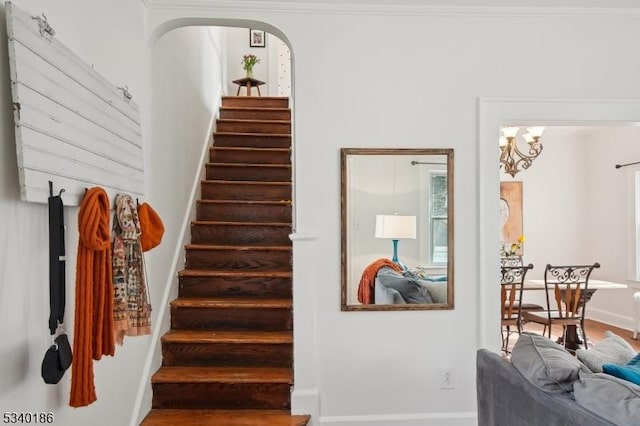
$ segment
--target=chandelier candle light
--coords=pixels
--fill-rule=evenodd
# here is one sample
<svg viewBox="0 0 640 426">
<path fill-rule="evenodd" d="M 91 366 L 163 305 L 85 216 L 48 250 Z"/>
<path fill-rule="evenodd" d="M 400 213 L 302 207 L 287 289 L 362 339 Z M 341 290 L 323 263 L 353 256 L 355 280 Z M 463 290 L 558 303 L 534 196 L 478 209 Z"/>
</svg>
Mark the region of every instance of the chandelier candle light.
<svg viewBox="0 0 640 426">
<path fill-rule="evenodd" d="M 392 239 L 393 243 L 393 255 L 392 262 L 399 264 L 403 269 L 407 269 L 398 259 L 397 249 L 398 245 L 398 240 L 403 238 L 414 239 L 416 238 L 416 216 L 382 215 L 376 215 L 375 238 L 385 238 Z"/>
<path fill-rule="evenodd" d="M 518 148 L 516 136 L 520 128 L 517 127 L 505 127 L 501 129 L 503 136 L 500 137 L 500 167 L 504 167 L 505 172 L 509 174 L 513 177 L 520 171 L 518 167 L 521 165 L 523 169 L 528 169 L 531 165 L 533 160 L 537 158 L 542 151 L 543 147 L 539 140 L 545 128 L 540 126 L 529 127 L 523 136 L 525 140 L 529 145 L 528 155 Z"/>
</svg>

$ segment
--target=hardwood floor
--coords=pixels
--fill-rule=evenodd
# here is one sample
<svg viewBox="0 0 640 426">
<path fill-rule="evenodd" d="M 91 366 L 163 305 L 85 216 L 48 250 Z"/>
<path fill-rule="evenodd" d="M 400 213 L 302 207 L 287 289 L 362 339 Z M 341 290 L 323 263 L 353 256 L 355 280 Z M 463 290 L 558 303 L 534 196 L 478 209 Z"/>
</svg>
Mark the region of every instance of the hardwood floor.
<svg viewBox="0 0 640 426">
<path fill-rule="evenodd" d="M 589 342 L 589 347 L 604 339 L 604 333 L 608 330 L 623 338 L 638 352 L 640 352 L 640 340 L 634 340 L 630 331 L 592 320 L 586 320 L 586 331 Z M 527 331 L 542 334 L 543 326 L 538 324 L 529 323 L 524 325 L 524 331 Z M 561 326 L 553 326 L 551 335 L 554 340 L 560 336 L 562 332 Z M 510 352 L 518 338 L 518 333 L 512 333 L 509 342 L 509 350 Z"/>
</svg>

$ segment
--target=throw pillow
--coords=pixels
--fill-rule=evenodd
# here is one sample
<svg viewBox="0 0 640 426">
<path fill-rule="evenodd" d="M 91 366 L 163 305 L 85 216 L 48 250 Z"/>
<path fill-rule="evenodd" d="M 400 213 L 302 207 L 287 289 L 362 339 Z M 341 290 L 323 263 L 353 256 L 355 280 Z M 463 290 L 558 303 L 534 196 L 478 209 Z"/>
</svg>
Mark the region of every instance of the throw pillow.
<svg viewBox="0 0 640 426">
<path fill-rule="evenodd" d="M 573 383 L 577 381 L 582 367 L 580 361 L 573 356 L 562 346 L 544 336 L 538 335 L 533 333 L 523 332 L 515 344 L 511 354 L 511 362 L 524 378 L 538 388 L 548 393 L 567 393 L 573 391 Z"/>
<path fill-rule="evenodd" d="M 384 286 L 398 291 L 406 303 L 415 304 L 431 304 L 433 301 L 427 290 L 421 286 L 413 279 L 406 278 L 401 274 L 390 268 L 381 268 L 377 274 L 377 278 L 382 285 Z"/>
<path fill-rule="evenodd" d="M 425 288 L 433 301 L 433 303 L 447 303 L 447 282 L 431 282 L 424 280 L 416 280 L 420 285 Z"/>
<path fill-rule="evenodd" d="M 625 365 L 607 364 L 602 365 L 604 373 L 612 375 L 621 379 L 626 380 L 637 385 L 640 385 L 640 352 Z"/>
<path fill-rule="evenodd" d="M 632 346 L 626 340 L 610 331 L 606 331 L 604 339 L 590 349 L 577 349 L 576 354 L 577 358 L 589 368 L 592 372 L 599 373 L 603 373 L 602 364 L 624 364 L 633 358 L 636 353 Z"/>
<path fill-rule="evenodd" d="M 609 375 L 600 373 L 596 373 L 588 377 L 582 377 L 579 381 L 574 384 L 574 397 L 577 403 L 586 409 L 615 424 L 624 425 L 635 425 L 640 424 L 640 387 L 633 384 Z"/>
</svg>

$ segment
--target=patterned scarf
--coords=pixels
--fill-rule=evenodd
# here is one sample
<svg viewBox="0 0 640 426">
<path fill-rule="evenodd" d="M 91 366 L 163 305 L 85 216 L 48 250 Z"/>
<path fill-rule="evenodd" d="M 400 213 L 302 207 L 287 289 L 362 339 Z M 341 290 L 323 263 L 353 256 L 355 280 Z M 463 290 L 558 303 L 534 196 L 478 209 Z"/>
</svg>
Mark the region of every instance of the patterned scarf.
<svg viewBox="0 0 640 426">
<path fill-rule="evenodd" d="M 145 275 L 143 254 L 139 238 L 140 234 L 140 227 L 137 211 L 133 200 L 129 194 L 119 194 L 115 201 L 116 209 L 114 215 L 113 228 L 113 257 L 112 261 L 114 294 L 114 316 L 115 342 L 122 346 L 125 335 L 134 336 L 147 335 L 151 333 L 151 307 L 148 300 L 148 292 Z"/>
</svg>

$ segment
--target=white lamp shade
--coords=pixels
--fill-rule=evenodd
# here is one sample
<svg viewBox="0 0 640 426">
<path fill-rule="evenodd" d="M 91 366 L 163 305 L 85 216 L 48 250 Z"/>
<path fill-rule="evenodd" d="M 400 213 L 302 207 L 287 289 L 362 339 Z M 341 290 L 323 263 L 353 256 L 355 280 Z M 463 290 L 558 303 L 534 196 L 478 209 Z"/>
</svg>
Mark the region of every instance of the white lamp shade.
<svg viewBox="0 0 640 426">
<path fill-rule="evenodd" d="M 415 239 L 416 237 L 416 216 L 383 215 L 376 215 L 376 219 L 375 238 L 404 239 L 402 238 Z"/>
</svg>

